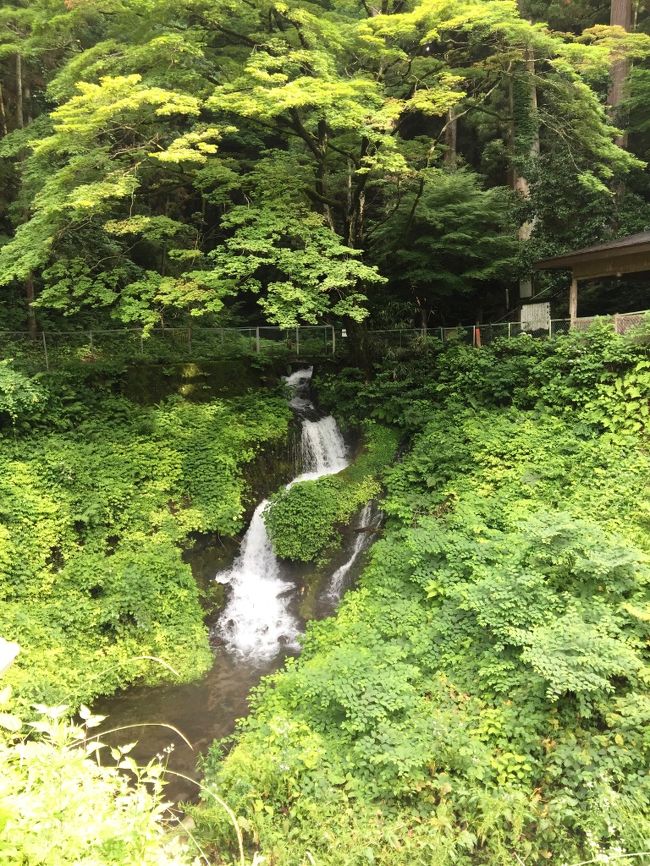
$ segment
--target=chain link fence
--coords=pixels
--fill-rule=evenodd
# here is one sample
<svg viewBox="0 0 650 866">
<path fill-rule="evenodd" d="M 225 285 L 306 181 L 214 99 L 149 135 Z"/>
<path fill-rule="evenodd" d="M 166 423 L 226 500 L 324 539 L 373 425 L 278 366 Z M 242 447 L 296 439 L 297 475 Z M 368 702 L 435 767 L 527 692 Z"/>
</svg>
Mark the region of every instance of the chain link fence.
<svg viewBox="0 0 650 866">
<path fill-rule="evenodd" d="M 30 366 L 48 369 L 69 364 L 119 361 L 137 358 L 159 362 L 217 360 L 259 355 L 280 359 L 325 357 L 346 352 L 352 340 L 340 326 L 320 325 L 285 329 L 275 326 L 235 328 L 201 327 L 138 329 L 95 329 L 87 331 L 41 331 L 36 338 L 23 331 L 0 331 L 0 357 L 18 357 Z M 404 328 L 365 331 L 363 340 L 367 349 L 373 356 L 388 352 L 395 354 L 424 347 L 434 341 L 481 347 L 500 339 L 515 338 L 525 333 L 535 337 L 555 337 L 573 330 L 586 331 L 596 321 L 610 323 L 617 333 L 632 336 L 642 328 L 650 328 L 650 312 L 641 311 L 609 316 L 549 320 L 548 328 L 531 330 L 525 322 L 506 322 L 467 326 L 442 327 L 422 329 Z"/>
<path fill-rule="evenodd" d="M 203 327 L 138 329 L 95 329 L 87 331 L 41 331 L 36 338 L 26 332 L 14 331 L 0 331 L 0 357 L 18 357 L 32 366 L 50 368 L 75 363 L 95 363 L 140 358 L 151 361 L 202 360 L 217 360 L 259 355 L 267 357 L 316 357 L 336 353 L 336 332 L 332 326 L 322 325 L 286 329 L 270 326 L 239 328 L 207 328 Z"/>
<path fill-rule="evenodd" d="M 573 322 L 569 319 L 551 320 L 550 332 L 552 336 L 568 332 L 573 329 L 583 332 L 587 331 L 596 322 L 609 324 L 613 327 L 614 331 L 620 335 L 631 334 L 642 328 L 650 325 L 650 311 L 638 311 L 629 313 L 575 318 Z"/>
<path fill-rule="evenodd" d="M 575 320 L 567 319 L 551 319 L 546 327 L 534 327 L 525 322 L 508 322 L 492 323 L 470 326 L 443 327 L 422 329 L 398 329 L 376 330 L 366 332 L 365 339 L 368 348 L 376 357 L 383 351 L 398 354 L 403 350 L 425 347 L 428 341 L 433 340 L 449 343 L 453 342 L 477 347 L 491 345 L 495 340 L 514 338 L 524 334 L 537 338 L 549 338 L 568 333 L 572 330 L 587 331 L 596 321 L 610 324 L 618 334 L 639 335 L 642 328 L 650 333 L 650 311 L 592 317 L 582 317 Z"/>
<path fill-rule="evenodd" d="M 624 334 L 650 325 L 650 314 L 646 311 L 639 311 L 635 312 L 622 314 L 616 314 L 613 318 L 614 327 L 617 333 Z"/>
</svg>

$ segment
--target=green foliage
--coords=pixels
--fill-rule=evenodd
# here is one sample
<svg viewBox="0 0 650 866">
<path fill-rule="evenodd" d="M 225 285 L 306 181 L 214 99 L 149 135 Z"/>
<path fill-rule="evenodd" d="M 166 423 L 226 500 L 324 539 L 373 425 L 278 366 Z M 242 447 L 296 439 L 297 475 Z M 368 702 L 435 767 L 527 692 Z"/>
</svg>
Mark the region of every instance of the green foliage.
<svg viewBox="0 0 650 866">
<path fill-rule="evenodd" d="M 189 567 L 182 559 L 182 549 L 193 534 L 210 532 L 230 536 L 240 532 L 250 493 L 244 470 L 264 445 L 284 440 L 290 415 L 283 394 L 259 392 L 193 404 L 176 395 L 155 406 L 140 406 L 111 392 L 116 382 L 89 371 L 86 389 L 65 374 L 19 384 L 25 394 L 37 393 L 40 401 L 25 401 L 14 409 L 17 438 L 0 438 L 0 632 L 23 646 L 23 653 L 9 675 L 21 701 L 67 702 L 74 705 L 142 678 L 152 683 L 171 676 L 168 669 L 144 657 L 162 658 L 184 679 L 196 678 L 212 661 L 196 586 Z"/>
<path fill-rule="evenodd" d="M 212 323 L 243 302 L 248 316 L 261 309 L 272 322 L 290 326 L 328 316 L 364 319 L 386 277 L 410 316 L 435 310 L 454 316 L 502 305 L 504 283 L 514 287 L 518 273 L 538 253 L 625 228 L 648 199 L 644 181 L 646 69 L 650 42 L 641 25 L 633 35 L 608 26 L 582 3 L 546 10 L 558 33 L 541 22 L 537 3 L 531 13 L 509 0 L 465 0 L 456 4 L 387 0 L 379 7 L 336 0 L 329 5 L 298 0 L 271 5 L 262 0 L 233 5 L 229 0 L 151 0 L 104 5 L 96 0 L 12 0 L 0 12 L 0 76 L 3 82 L 0 136 L 0 284 L 5 308 L 24 315 L 29 303 L 41 318 L 131 322 L 149 326 L 201 317 Z M 630 99 L 631 151 L 619 148 L 605 102 L 611 65 L 623 57 L 635 61 Z M 517 208 L 511 191 L 515 170 L 531 198 Z M 532 242 L 517 244 L 515 222 L 534 227 Z M 612 193 L 625 179 L 633 190 L 627 204 Z"/>
<path fill-rule="evenodd" d="M 20 732 L 21 722 L 15 715 L 10 716 L 19 732 L 0 731 L 0 859 L 5 866 L 87 864 L 98 866 L 185 866 L 196 862 L 194 852 L 178 834 L 173 834 L 166 825 L 166 807 L 164 803 L 164 767 L 156 761 L 139 768 L 128 754 L 132 746 L 111 749 L 111 765 L 105 766 L 101 759 L 109 749 L 91 733 L 91 729 L 104 719 L 81 707 L 81 724 L 70 724 L 62 718 L 67 708 L 39 706 L 38 718 L 30 724 L 30 733 Z M 125 770 L 135 774 L 135 782 L 130 781 Z M 2 704 L 7 702 L 8 690 L 4 688 Z"/>
<path fill-rule="evenodd" d="M 298 321 L 317 324 L 327 312 L 361 321 L 366 315 L 363 305 L 366 297 L 354 288 L 359 284 L 371 285 L 382 281 L 374 269 L 360 262 L 359 252 L 344 244 L 319 215 L 312 213 L 304 196 L 305 169 L 302 163 L 281 153 L 262 159 L 248 181 L 257 193 L 256 206 L 244 205 L 233 207 L 223 221 L 224 227 L 234 230 L 231 238 L 211 254 L 216 270 L 228 291 L 235 292 L 238 285 L 245 284 L 250 291 L 261 292 L 263 284 L 259 277 L 272 272 L 276 277 L 265 285 L 269 295 L 259 301 L 268 319 L 288 328 Z"/>
<path fill-rule="evenodd" d="M 650 410 L 647 397 L 650 390 L 650 360 L 642 359 L 623 375 L 611 382 L 611 376 L 597 384 L 592 400 L 587 403 L 586 408 L 596 421 L 600 420 L 604 427 L 614 433 L 618 431 L 637 432 L 646 429 Z"/>
<path fill-rule="evenodd" d="M 383 272 L 391 274 L 391 284 L 399 286 L 427 313 L 447 308 L 457 300 L 458 295 L 481 296 L 491 281 L 511 282 L 517 267 L 519 244 L 516 239 L 515 196 L 503 187 L 482 189 L 477 175 L 466 170 L 446 171 L 439 168 L 423 170 L 421 187 L 392 220 L 377 231 L 372 256 L 382 263 Z"/>
<path fill-rule="evenodd" d="M 640 493 L 650 474 L 646 439 L 639 424 L 630 425 L 618 382 L 645 374 L 647 348 L 598 329 L 549 344 L 524 339 L 478 351 L 434 346 L 412 359 L 384 360 L 367 380 L 356 370 L 336 375 L 339 412 L 347 417 L 391 418 L 411 433 L 411 448 L 385 476 L 387 523 L 357 590 L 347 594 L 335 619 L 309 625 L 302 655 L 256 691 L 252 716 L 243 721 L 227 758 L 214 746 L 206 762 L 206 778 L 237 808 L 250 845 L 284 866 L 300 866 L 308 850 L 319 864 L 504 866 L 517 862 L 616 862 L 621 856 L 647 851 L 650 832 L 648 657 L 649 511 Z M 206 804 L 195 811 L 203 837 L 217 844 L 228 836 L 226 823 Z M 318 386 L 322 400 L 333 396 L 333 378 Z M 638 406 L 633 419 L 643 425 L 644 413 Z"/>
<path fill-rule="evenodd" d="M 543 407 L 575 417 L 577 410 L 581 421 L 599 430 L 631 423 L 633 418 L 646 428 L 644 398 L 647 387 L 647 347 L 644 339 L 618 337 L 608 323 L 596 323 L 586 332 L 573 331 L 549 341 L 536 339 L 524 334 L 515 339 L 500 339 L 479 351 L 462 344 L 448 346 L 428 337 L 413 350 L 407 350 L 375 364 L 374 375 L 369 377 L 356 368 L 346 369 L 344 378 L 339 375 L 321 376 L 317 383 L 321 401 L 354 424 L 369 416 L 382 423 L 394 424 L 409 430 L 417 430 L 430 417 L 434 404 L 444 401 L 475 407 L 512 404 L 523 409 Z M 628 381 L 631 389 L 624 401 L 615 398 Z"/>
<path fill-rule="evenodd" d="M 0 365 L 0 418 L 4 415 L 9 417 L 13 425 L 22 416 L 32 413 L 36 407 L 43 403 L 46 394 L 38 381 L 26 375 L 15 368 L 10 360 L 1 360 Z"/>
<path fill-rule="evenodd" d="M 393 459 L 397 445 L 397 436 L 389 429 L 373 423 L 364 426 L 364 451 L 350 466 L 335 475 L 300 482 L 274 495 L 264 517 L 268 532 L 277 555 L 288 559 L 308 562 L 317 560 L 338 537 L 338 528 L 346 523 L 360 507 L 378 495 L 381 489 L 380 479 L 383 472 Z"/>
</svg>

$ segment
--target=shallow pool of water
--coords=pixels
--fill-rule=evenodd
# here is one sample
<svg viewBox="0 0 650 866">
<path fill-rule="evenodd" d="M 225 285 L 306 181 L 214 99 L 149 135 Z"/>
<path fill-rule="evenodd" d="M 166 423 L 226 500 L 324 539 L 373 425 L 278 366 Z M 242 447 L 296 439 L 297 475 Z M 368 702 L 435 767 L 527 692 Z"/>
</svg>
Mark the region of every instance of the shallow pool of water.
<svg viewBox="0 0 650 866">
<path fill-rule="evenodd" d="M 263 661 L 248 660 L 227 650 L 221 643 L 213 627 L 214 664 L 205 677 L 187 684 L 133 687 L 95 703 L 92 711 L 107 716 L 103 729 L 135 725 L 103 739 L 112 744 L 138 742 L 131 754 L 139 763 L 145 763 L 158 754 L 164 756 L 171 771 L 198 781 L 197 760 L 213 741 L 230 735 L 235 729 L 236 720 L 248 714 L 248 696 L 263 676 L 280 668 L 287 656 L 297 651 L 287 650 Z M 302 630 L 309 619 L 321 619 L 334 613 L 341 597 L 355 582 L 363 565 L 364 555 L 373 538 L 372 533 L 357 534 L 358 518 L 346 532 L 341 550 L 326 567 L 316 571 L 304 566 L 286 566 L 283 577 L 292 583 L 291 608 Z M 200 790 L 194 782 L 169 774 L 166 795 L 171 801 L 194 800 Z M 171 729 L 161 725 L 170 725 L 178 729 L 191 744 L 192 749 Z M 357 556 L 341 580 L 341 571 L 356 551 Z M 336 592 L 331 592 L 333 578 L 337 581 Z M 377 516 L 371 518 L 376 526 Z"/>
</svg>

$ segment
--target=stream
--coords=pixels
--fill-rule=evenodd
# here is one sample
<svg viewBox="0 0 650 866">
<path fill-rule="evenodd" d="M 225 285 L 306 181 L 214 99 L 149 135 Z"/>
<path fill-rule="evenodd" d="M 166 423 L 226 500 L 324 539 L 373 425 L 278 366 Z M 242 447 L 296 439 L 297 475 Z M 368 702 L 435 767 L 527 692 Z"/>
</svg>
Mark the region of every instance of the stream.
<svg viewBox="0 0 650 866">
<path fill-rule="evenodd" d="M 138 741 L 131 754 L 140 764 L 159 754 L 172 771 L 197 780 L 196 761 L 214 740 L 232 734 L 237 719 L 248 713 L 248 695 L 264 676 L 278 669 L 288 655 L 300 652 L 299 638 L 308 620 L 333 614 L 343 593 L 354 583 L 362 564 L 362 554 L 369 545 L 380 518 L 372 503 L 366 505 L 344 534 L 344 545 L 326 568 L 286 562 L 275 556 L 262 516 L 269 500 L 263 500 L 256 508 L 232 566 L 217 573 L 213 578 L 226 586 L 227 602 L 209 632 L 214 654 L 214 665 L 202 679 L 181 685 L 137 686 L 96 702 L 94 711 L 109 717 L 105 724 L 109 729 L 145 723 L 149 726 L 122 731 L 105 738 L 113 744 Z M 300 473 L 288 485 L 337 473 L 349 464 L 348 448 L 333 416 L 320 417 L 309 396 L 312 368 L 302 368 L 284 379 L 290 390 L 290 405 L 301 422 Z M 172 801 L 197 799 L 198 787 L 191 781 L 169 774 L 166 795 Z M 160 723 L 178 728 L 193 746 L 191 750 L 179 735 Z"/>
</svg>

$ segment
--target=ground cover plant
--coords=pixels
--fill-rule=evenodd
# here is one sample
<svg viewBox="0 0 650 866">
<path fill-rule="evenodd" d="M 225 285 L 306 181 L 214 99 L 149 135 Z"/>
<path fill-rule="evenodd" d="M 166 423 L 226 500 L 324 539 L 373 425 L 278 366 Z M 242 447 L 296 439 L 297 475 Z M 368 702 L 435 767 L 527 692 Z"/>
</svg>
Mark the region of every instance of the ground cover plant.
<svg viewBox="0 0 650 866">
<path fill-rule="evenodd" d="M 153 683 L 162 678 L 192 679 L 208 668 L 211 658 L 197 585 L 181 553 L 197 532 L 234 536 L 243 528 L 246 509 L 250 506 L 251 488 L 245 469 L 261 450 L 286 441 L 290 415 L 283 392 L 274 387 L 193 403 L 176 393 L 155 405 L 140 405 L 116 392 L 117 375 L 88 371 L 84 380 L 80 372 L 30 377 L 6 363 L 0 370 L 0 634 L 21 644 L 22 653 L 8 675 L 19 701 L 76 705 L 141 678 Z"/>
<path fill-rule="evenodd" d="M 216 743 L 206 762 L 207 779 L 237 811 L 249 845 L 280 866 L 304 864 L 477 864 L 615 862 L 650 850 L 648 643 L 649 458 L 645 431 L 650 384 L 647 347 L 600 328 L 542 344 L 525 338 L 481 350 L 433 346 L 414 357 L 382 361 L 370 377 L 354 369 L 319 383 L 322 401 L 335 392 L 341 413 L 392 422 L 412 443 L 399 464 L 385 474 L 387 523 L 357 590 L 347 595 L 335 620 L 310 625 L 302 655 L 258 689 L 252 715 L 242 723 L 227 757 Z M 206 844 L 226 844 L 228 826 L 207 800 L 196 812 Z"/>
</svg>

